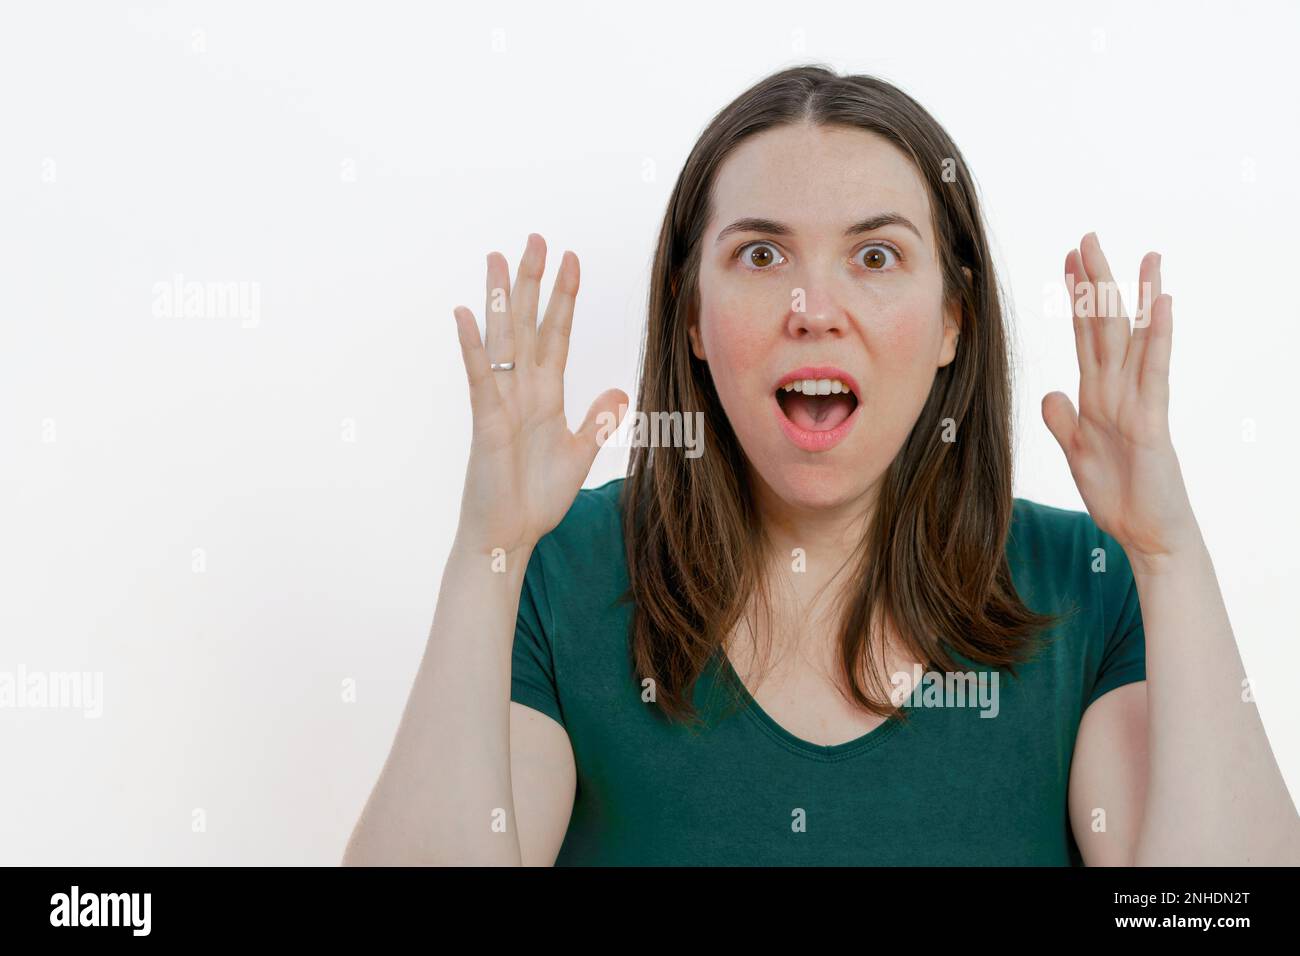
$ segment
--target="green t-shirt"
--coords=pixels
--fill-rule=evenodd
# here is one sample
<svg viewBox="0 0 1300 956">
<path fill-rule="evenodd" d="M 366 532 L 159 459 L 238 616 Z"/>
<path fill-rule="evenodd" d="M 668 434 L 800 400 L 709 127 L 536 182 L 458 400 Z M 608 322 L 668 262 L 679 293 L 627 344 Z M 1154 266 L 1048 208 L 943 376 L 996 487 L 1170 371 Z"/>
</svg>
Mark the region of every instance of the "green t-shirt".
<svg viewBox="0 0 1300 956">
<path fill-rule="evenodd" d="M 788 733 L 744 693 L 740 710 L 713 667 L 698 680 L 693 698 L 705 721 L 704 731 L 664 720 L 632 674 L 628 639 L 632 605 L 619 599 L 628 587 L 619 498 L 624 478 L 581 491 L 561 523 L 537 544 L 525 573 L 513 651 L 512 700 L 549 715 L 567 730 L 578 771 L 575 805 L 556 865 L 1081 865 L 1068 820 L 1067 789 L 1074 741 L 1083 712 L 1093 700 L 1117 686 L 1146 679 L 1144 633 L 1133 575 L 1123 549 L 1085 514 L 1017 498 L 1006 548 L 1013 581 L 1022 600 L 1032 609 L 1056 614 L 1079 608 L 1046 634 L 1034 659 L 1018 668 L 1020 679 L 954 655 L 973 674 L 964 703 L 927 678 L 907 702 L 908 723 L 893 717 L 862 737 L 834 746 L 819 746 Z"/>
</svg>

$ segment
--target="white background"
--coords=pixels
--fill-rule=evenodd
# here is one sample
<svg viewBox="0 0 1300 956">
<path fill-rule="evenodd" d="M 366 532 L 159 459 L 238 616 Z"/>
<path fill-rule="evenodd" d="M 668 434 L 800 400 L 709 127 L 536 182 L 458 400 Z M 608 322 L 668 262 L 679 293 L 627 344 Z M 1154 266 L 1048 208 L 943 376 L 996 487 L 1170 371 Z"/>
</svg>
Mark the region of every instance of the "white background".
<svg viewBox="0 0 1300 956">
<path fill-rule="evenodd" d="M 1122 282 L 1133 282 L 1143 253 L 1160 251 L 1176 317 L 1171 410 L 1174 438 L 1270 737 L 1293 793 L 1300 787 L 1300 698 L 1291 687 L 1300 659 L 1294 599 L 1299 572 L 1294 401 L 1300 317 L 1290 285 L 1298 255 L 1297 4 L 1195 3 L 827 4 L 747 3 L 569 4 L 6 4 L 0 37 L 0 671 L 102 671 L 103 717 L 65 710 L 0 709 L 0 863 L 335 863 L 385 757 L 422 651 L 458 506 L 470 421 L 451 307 L 465 303 L 483 320 L 484 253 L 497 248 L 516 266 L 528 231 L 542 232 L 551 248 L 544 295 L 564 248 L 579 253 L 583 275 L 566 387 L 574 425 L 603 388 L 634 389 L 651 253 L 669 192 L 687 152 L 711 116 L 762 75 L 804 61 L 883 76 L 918 98 L 952 134 L 976 175 L 1016 317 L 1018 496 L 1082 509 L 1061 453 L 1040 419 L 1039 400 L 1054 388 L 1076 396 L 1077 370 L 1061 279 L 1064 253 L 1095 228 Z M 154 283 L 185 280 L 257 283 L 259 319 L 155 317 Z M 587 485 L 622 474 L 627 448 L 604 450 Z"/>
</svg>

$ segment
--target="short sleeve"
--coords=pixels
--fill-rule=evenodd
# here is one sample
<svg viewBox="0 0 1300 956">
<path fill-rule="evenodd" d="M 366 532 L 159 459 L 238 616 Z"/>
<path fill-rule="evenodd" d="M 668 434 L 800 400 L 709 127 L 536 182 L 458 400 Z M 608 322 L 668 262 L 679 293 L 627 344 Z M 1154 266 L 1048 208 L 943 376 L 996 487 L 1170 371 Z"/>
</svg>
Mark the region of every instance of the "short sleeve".
<svg viewBox="0 0 1300 956">
<path fill-rule="evenodd" d="M 543 564 L 540 548 L 535 547 L 530 557 L 520 596 L 512 654 L 511 687 L 511 700 L 546 714 L 563 726 L 564 722 L 557 686 L 552 642 L 553 620 L 546 592 Z"/>
<path fill-rule="evenodd" d="M 1100 663 L 1093 686 L 1084 706 L 1085 710 L 1094 701 L 1109 691 L 1126 684 L 1145 680 L 1145 634 L 1136 584 L 1129 561 L 1117 541 L 1103 533 L 1100 537 L 1110 565 L 1101 589 L 1104 642 Z"/>
</svg>

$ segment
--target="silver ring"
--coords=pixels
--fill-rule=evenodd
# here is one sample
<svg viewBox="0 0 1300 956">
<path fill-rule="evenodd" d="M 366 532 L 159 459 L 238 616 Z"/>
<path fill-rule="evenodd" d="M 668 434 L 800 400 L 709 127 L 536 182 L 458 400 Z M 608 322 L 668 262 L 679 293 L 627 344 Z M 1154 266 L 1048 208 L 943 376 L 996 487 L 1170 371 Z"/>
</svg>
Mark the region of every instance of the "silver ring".
<svg viewBox="0 0 1300 956">
<path fill-rule="evenodd" d="M 497 363 L 490 363 L 491 370 L 496 371 L 505 371 L 514 370 L 515 364 L 512 360 L 511 362 Z"/>
</svg>

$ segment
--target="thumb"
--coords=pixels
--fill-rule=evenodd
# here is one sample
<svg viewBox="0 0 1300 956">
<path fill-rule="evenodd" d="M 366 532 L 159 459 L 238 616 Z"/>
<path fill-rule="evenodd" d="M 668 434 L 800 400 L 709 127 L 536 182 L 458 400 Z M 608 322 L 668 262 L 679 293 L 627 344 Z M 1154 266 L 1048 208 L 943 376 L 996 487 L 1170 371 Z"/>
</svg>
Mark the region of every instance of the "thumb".
<svg viewBox="0 0 1300 956">
<path fill-rule="evenodd" d="M 1065 392 L 1053 391 L 1044 397 L 1041 410 L 1046 425 L 1068 458 L 1074 434 L 1078 426 L 1078 418 L 1073 404 Z"/>
<path fill-rule="evenodd" d="M 587 455 L 589 467 L 600 448 L 619 426 L 629 405 L 629 397 L 620 389 L 609 389 L 599 395 L 593 402 L 580 428 L 575 434 L 580 446 Z"/>
</svg>

